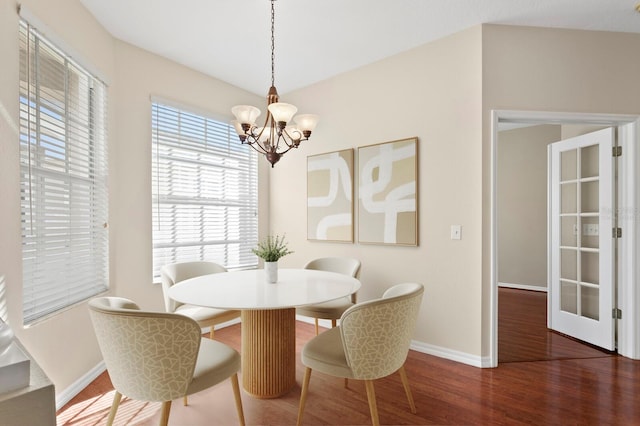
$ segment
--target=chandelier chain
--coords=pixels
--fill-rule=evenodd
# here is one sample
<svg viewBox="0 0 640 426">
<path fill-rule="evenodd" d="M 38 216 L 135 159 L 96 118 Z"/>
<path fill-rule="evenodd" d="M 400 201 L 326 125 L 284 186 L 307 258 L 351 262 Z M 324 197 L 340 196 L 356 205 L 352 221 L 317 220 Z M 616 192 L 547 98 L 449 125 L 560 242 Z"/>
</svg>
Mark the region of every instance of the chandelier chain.
<svg viewBox="0 0 640 426">
<path fill-rule="evenodd" d="M 274 67 L 275 60 L 274 47 L 275 43 L 274 30 L 275 17 L 274 6 L 274 0 L 272 0 L 271 3 L 271 86 L 275 86 L 274 82 L 275 66 Z"/>
</svg>

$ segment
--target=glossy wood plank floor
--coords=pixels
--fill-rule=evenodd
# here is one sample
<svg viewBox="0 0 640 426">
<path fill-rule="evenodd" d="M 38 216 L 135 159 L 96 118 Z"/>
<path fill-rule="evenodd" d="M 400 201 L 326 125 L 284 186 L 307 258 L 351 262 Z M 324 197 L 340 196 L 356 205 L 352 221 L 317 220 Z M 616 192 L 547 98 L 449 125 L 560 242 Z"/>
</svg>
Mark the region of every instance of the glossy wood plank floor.
<svg viewBox="0 0 640 426">
<path fill-rule="evenodd" d="M 498 333 L 499 363 L 511 362 L 590 358 L 612 355 L 607 351 L 590 346 L 568 337 L 554 332 L 550 332 L 547 328 L 547 293 L 505 288 L 500 288 L 498 301 L 499 325 Z"/>
<path fill-rule="evenodd" d="M 557 339 L 549 338 L 544 341 L 549 348 L 532 350 L 528 343 L 524 348 L 524 353 L 551 354 L 557 359 L 525 361 L 526 355 L 518 355 L 519 340 L 513 340 L 511 345 L 501 341 L 500 353 L 519 362 L 506 362 L 494 369 L 482 369 L 411 351 L 406 366 L 417 408 L 417 415 L 410 414 L 398 375 L 376 381 L 376 391 L 381 424 L 407 425 L 640 425 L 640 362 L 600 352 L 584 357 L 584 347 L 577 348 L 574 359 L 568 349 L 555 350 Z M 342 380 L 318 374 L 312 375 L 304 422 L 309 425 L 358 425 L 371 424 L 364 385 L 351 380 L 348 390 L 343 387 Z M 170 418 L 170 425 L 237 425 L 230 382 L 225 382 L 213 388 L 190 397 L 190 405 L 185 408 L 179 400 L 174 402 Z M 58 413 L 58 425 L 104 425 L 113 394 L 106 372 Z M 297 386 L 282 399 L 259 400 L 243 395 L 247 425 L 295 425 L 303 370 L 298 353 Z M 500 290 L 500 334 L 526 335 L 525 316 L 530 314 L 525 291 L 522 300 L 503 301 Z M 145 403 L 124 399 L 116 419 L 118 425 L 156 425 L 159 419 L 160 403 Z M 239 325 L 215 332 L 218 339 L 238 349 L 240 344 Z M 297 322 L 297 351 L 313 334 L 313 325 Z M 505 319 L 508 303 L 517 303 L 515 318 Z"/>
</svg>

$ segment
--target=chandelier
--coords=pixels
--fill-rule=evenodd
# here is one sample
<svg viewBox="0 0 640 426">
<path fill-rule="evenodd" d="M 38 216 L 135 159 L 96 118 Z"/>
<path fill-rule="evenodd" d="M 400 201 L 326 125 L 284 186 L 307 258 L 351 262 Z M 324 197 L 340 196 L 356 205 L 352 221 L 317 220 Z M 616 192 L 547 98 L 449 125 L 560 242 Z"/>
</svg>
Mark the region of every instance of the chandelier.
<svg viewBox="0 0 640 426">
<path fill-rule="evenodd" d="M 298 148 L 301 142 L 308 140 L 318 121 L 318 116 L 313 114 L 299 114 L 294 118 L 298 108 L 291 104 L 279 102 L 279 97 L 274 84 L 275 57 L 274 52 L 274 0 L 271 0 L 271 86 L 267 95 L 267 114 L 263 127 L 258 127 L 255 122 L 261 113 L 260 109 L 249 105 L 236 105 L 231 110 L 236 119 L 232 123 L 242 144 L 247 144 L 261 154 L 265 155 L 266 159 L 271 163 L 272 168 L 286 152 L 293 148 Z M 293 118 L 296 124 L 290 123 Z"/>
</svg>

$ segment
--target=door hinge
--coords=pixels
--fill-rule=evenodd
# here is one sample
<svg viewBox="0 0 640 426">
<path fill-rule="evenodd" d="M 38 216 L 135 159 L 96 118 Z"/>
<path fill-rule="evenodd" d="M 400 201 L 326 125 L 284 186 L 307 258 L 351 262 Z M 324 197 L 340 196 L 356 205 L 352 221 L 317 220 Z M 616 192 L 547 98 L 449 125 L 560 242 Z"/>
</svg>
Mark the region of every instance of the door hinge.
<svg viewBox="0 0 640 426">
<path fill-rule="evenodd" d="M 612 231 L 613 231 L 612 234 L 613 238 L 621 238 L 622 236 L 622 229 L 620 228 L 613 228 Z"/>
<path fill-rule="evenodd" d="M 614 146 L 612 149 L 613 153 L 613 157 L 620 157 L 622 154 L 622 147 L 620 146 Z"/>
<path fill-rule="evenodd" d="M 617 319 L 622 319 L 622 313 L 621 309 L 615 308 L 613 308 L 612 313 L 612 318 Z"/>
</svg>

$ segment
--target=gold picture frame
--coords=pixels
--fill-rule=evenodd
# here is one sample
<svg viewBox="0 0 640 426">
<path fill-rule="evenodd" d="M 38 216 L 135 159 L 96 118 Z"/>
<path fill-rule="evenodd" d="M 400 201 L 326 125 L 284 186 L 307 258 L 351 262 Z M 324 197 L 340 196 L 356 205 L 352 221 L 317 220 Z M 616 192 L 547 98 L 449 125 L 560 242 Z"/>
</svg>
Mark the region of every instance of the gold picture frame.
<svg viewBox="0 0 640 426">
<path fill-rule="evenodd" d="M 354 149 L 347 149 L 307 157 L 307 240 L 342 242 L 353 242 L 354 238 L 353 225 L 353 181 Z"/>
<path fill-rule="evenodd" d="M 418 246 L 418 137 L 358 147 L 358 243 L 371 244 Z"/>
</svg>

